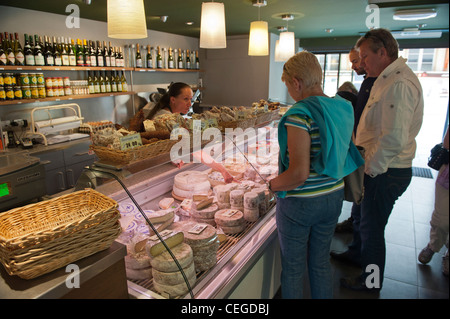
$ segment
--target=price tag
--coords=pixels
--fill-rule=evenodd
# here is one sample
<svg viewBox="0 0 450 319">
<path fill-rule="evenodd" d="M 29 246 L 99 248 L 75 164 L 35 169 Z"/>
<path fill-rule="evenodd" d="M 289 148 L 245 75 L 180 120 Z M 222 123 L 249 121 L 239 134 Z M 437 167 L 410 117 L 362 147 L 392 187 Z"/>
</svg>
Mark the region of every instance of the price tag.
<svg viewBox="0 0 450 319">
<path fill-rule="evenodd" d="M 196 234 L 197 235 L 201 233 L 207 226 L 206 224 L 196 224 L 195 226 L 188 230 L 188 233 Z"/>
<path fill-rule="evenodd" d="M 131 134 L 124 136 L 120 138 L 120 149 L 122 150 L 126 150 L 141 146 L 143 145 L 142 142 L 141 137 L 139 133 L 135 133 L 137 134 Z"/>
<path fill-rule="evenodd" d="M 236 120 L 241 120 L 246 118 L 246 115 L 244 111 L 240 110 L 239 109 L 236 113 L 235 118 L 236 116 Z"/>
<path fill-rule="evenodd" d="M 218 122 L 216 118 L 210 118 L 205 121 L 207 121 L 207 125 L 206 128 L 217 128 L 218 126 Z"/>
</svg>

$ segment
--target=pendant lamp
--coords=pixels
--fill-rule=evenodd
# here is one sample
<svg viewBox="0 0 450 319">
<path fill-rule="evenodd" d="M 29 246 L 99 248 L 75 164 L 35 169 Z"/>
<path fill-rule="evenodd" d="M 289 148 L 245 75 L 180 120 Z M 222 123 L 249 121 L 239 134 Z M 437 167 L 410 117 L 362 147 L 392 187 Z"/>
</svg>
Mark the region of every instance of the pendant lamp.
<svg viewBox="0 0 450 319">
<path fill-rule="evenodd" d="M 275 57 L 275 61 L 286 61 L 295 54 L 295 36 L 294 32 L 285 31 L 280 33 L 280 36 L 278 46 L 278 50 L 276 45 L 275 51 L 276 51 Z M 293 19 L 293 15 L 284 15 L 283 14 L 282 19 L 288 21 Z M 287 29 L 288 31 L 288 26 Z M 278 51 L 278 56 L 277 54 Z"/>
<path fill-rule="evenodd" d="M 199 43 L 200 48 L 215 49 L 226 48 L 226 37 L 225 16 L 224 3 L 206 2 L 202 3 L 201 16 L 200 45 Z"/>
<path fill-rule="evenodd" d="M 261 6 L 264 6 L 268 3 L 264 0 L 253 0 L 253 6 L 258 6 L 258 21 L 251 22 L 250 27 L 248 54 L 250 56 L 265 56 L 269 54 L 268 26 L 268 23 L 265 21 L 260 21 L 259 12 Z"/>
<path fill-rule="evenodd" d="M 122 39 L 134 39 L 147 38 L 147 33 L 146 18 L 143 0 L 107 0 L 107 21 L 108 37 Z"/>
</svg>

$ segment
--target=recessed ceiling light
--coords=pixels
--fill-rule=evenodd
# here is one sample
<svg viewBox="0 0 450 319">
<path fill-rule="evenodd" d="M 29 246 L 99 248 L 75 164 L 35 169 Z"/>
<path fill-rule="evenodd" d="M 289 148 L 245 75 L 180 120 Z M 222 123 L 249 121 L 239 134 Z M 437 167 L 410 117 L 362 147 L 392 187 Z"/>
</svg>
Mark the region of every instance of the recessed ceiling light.
<svg viewBox="0 0 450 319">
<path fill-rule="evenodd" d="M 190 26 L 194 24 L 194 22 L 190 21 L 186 22 L 185 24 Z"/>
<path fill-rule="evenodd" d="M 413 9 L 409 10 L 397 10 L 394 14 L 393 19 L 396 20 L 402 20 L 411 21 L 425 19 L 433 18 L 437 16 L 437 12 L 433 9 Z"/>
<path fill-rule="evenodd" d="M 335 30 L 332 28 L 326 28 L 324 31 L 328 33 L 331 33 Z"/>
</svg>

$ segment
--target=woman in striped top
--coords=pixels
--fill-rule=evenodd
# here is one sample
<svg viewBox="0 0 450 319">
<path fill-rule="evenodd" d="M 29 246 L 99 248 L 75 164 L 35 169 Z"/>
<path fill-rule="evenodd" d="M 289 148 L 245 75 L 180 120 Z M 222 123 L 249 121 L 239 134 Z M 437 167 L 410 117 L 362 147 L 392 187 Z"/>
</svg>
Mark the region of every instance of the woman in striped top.
<svg viewBox="0 0 450 319">
<path fill-rule="evenodd" d="M 304 51 L 293 56 L 285 63 L 282 78 L 291 97 L 297 101 L 281 119 L 278 128 L 278 139 L 280 147 L 279 168 L 279 175 L 269 182 L 269 188 L 277 194 L 277 226 L 280 244 L 282 265 L 281 286 L 283 298 L 301 298 L 303 294 L 303 277 L 307 262 L 308 266 L 312 298 L 333 298 L 331 269 L 329 262 L 329 251 L 334 230 L 341 211 L 344 193 L 343 178 L 363 163 L 362 158 L 353 157 L 353 146 L 351 139 L 354 118 L 351 103 L 337 96 L 333 98 L 327 97 L 322 91 L 322 69 L 316 57 L 311 53 Z"/>
</svg>

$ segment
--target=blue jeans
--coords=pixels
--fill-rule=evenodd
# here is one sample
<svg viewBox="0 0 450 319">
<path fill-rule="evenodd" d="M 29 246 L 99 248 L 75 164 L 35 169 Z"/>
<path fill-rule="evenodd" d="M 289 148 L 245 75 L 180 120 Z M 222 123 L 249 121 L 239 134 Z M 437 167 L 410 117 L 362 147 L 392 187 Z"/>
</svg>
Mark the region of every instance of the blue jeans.
<svg viewBox="0 0 450 319">
<path fill-rule="evenodd" d="M 311 290 L 311 297 L 317 299 L 329 299 L 333 297 L 332 275 L 329 257 L 330 246 L 337 222 L 342 209 L 343 197 L 343 189 L 332 193 L 314 198 L 298 198 L 290 197 L 282 199 L 277 199 L 276 216 L 278 235 L 280 244 L 282 269 L 281 278 L 281 284 L 282 298 L 303 298 L 303 278 L 307 263 Z"/>
<path fill-rule="evenodd" d="M 377 176 L 373 178 L 365 174 L 364 181 L 364 198 L 361 205 L 353 205 L 352 209 L 353 225 L 353 240 L 349 248 L 350 255 L 356 260 L 361 261 L 362 271 L 362 280 L 370 274 L 366 272 L 366 267 L 373 264 L 378 266 L 380 271 L 380 288 L 382 284 L 384 275 L 386 251 L 384 234 L 386 226 L 396 200 L 401 196 L 410 184 L 412 176 L 412 168 L 390 168 L 386 173 Z"/>
</svg>

